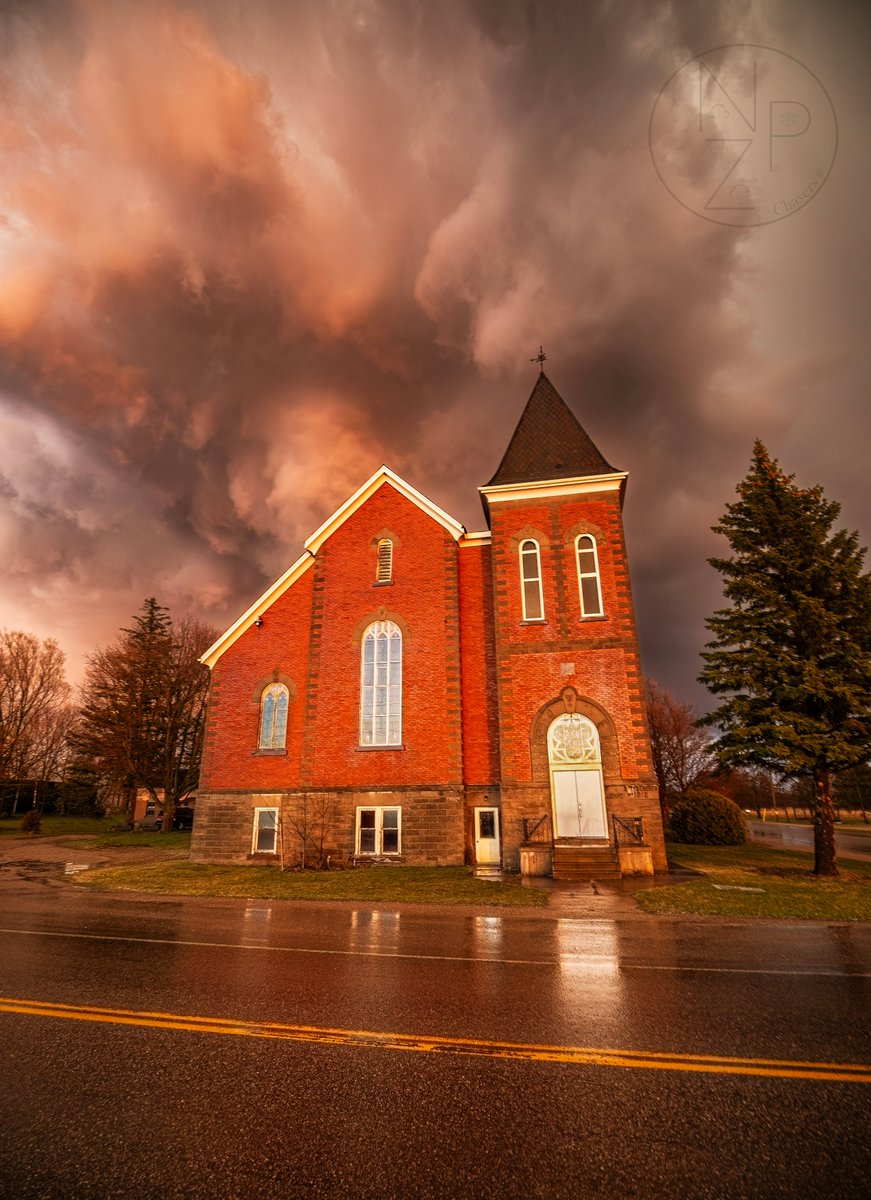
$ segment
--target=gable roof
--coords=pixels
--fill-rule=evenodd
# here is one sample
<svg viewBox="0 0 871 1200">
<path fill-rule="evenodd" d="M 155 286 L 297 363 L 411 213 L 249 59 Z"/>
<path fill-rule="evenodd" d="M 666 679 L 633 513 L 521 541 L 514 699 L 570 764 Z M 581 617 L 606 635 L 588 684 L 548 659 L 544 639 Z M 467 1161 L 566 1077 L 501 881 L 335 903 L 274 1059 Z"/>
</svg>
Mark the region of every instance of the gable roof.
<svg viewBox="0 0 871 1200">
<path fill-rule="evenodd" d="M 402 495 L 445 529 L 457 541 L 466 533 L 465 527 L 386 466 L 382 466 L 304 542 L 304 547 L 314 555 L 322 544 L 385 483 L 389 483 Z"/>
<path fill-rule="evenodd" d="M 539 375 L 497 471 L 487 486 L 527 483 L 549 480 L 606 476 L 616 474 L 616 469 L 607 462 L 543 371 Z"/>
<path fill-rule="evenodd" d="M 277 580 L 204 652 L 199 661 L 212 668 L 221 656 L 246 630 L 257 622 L 274 601 L 287 591 L 289 587 L 306 572 L 315 560 L 307 551 Z"/>
<path fill-rule="evenodd" d="M 402 495 L 441 526 L 457 541 L 466 535 L 466 530 L 463 526 L 389 468 L 383 465 L 304 542 L 305 553 L 249 607 L 246 611 L 201 657 L 200 661 L 212 668 L 224 652 L 299 578 L 309 569 L 320 546 L 385 483 L 389 483 Z"/>
</svg>

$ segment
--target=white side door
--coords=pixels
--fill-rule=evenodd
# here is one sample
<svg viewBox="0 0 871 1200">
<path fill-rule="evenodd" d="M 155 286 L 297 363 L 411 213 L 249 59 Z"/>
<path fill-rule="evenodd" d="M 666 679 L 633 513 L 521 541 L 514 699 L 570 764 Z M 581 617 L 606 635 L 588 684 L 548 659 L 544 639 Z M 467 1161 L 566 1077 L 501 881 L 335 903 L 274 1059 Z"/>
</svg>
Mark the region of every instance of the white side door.
<svg viewBox="0 0 871 1200">
<path fill-rule="evenodd" d="M 499 865 L 501 856 L 500 847 L 499 822 L 499 809 L 491 807 L 480 807 L 474 809 L 475 817 L 475 860 L 478 865 Z"/>
</svg>

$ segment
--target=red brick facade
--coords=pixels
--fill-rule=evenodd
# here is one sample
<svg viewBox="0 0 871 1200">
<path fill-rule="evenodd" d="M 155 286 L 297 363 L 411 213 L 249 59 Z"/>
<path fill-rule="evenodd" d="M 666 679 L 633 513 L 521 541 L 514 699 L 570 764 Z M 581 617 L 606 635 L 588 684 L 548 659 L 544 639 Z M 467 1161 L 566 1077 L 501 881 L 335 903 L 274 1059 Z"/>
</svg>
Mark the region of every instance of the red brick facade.
<svg viewBox="0 0 871 1200">
<path fill-rule="evenodd" d="M 476 848 L 476 809 L 496 809 L 501 865 L 518 869 L 522 846 L 537 821 L 536 844 L 554 837 L 547 731 L 553 719 L 568 712 L 592 719 L 598 731 L 609 843 L 613 843 L 612 817 L 643 818 L 655 868 L 666 866 L 642 698 L 641 678 L 621 520 L 622 474 L 568 482 L 555 489 L 513 485 L 486 489 L 492 533 L 467 535 L 457 523 L 384 468 L 306 542 L 307 553 L 204 657 L 212 669 L 212 689 L 192 851 L 199 861 L 261 861 L 313 859 L 383 857 L 392 861 L 445 865 L 473 862 L 486 851 Z M 401 730 L 393 744 L 366 744 L 361 724 L 361 667 L 366 630 L 388 630 L 401 645 Z M 580 533 L 596 538 L 604 617 L 581 618 L 575 540 Z M 518 546 L 526 538 L 539 544 L 545 619 L 523 621 Z M 277 745 L 261 748 L 261 704 L 272 683 L 287 691 L 287 731 Z M 379 579 L 378 549 L 389 540 L 393 552 L 390 579 Z M 398 702 L 385 683 L 372 702 L 396 709 Z M 255 837 L 255 823 L 268 824 L 262 839 Z"/>
</svg>

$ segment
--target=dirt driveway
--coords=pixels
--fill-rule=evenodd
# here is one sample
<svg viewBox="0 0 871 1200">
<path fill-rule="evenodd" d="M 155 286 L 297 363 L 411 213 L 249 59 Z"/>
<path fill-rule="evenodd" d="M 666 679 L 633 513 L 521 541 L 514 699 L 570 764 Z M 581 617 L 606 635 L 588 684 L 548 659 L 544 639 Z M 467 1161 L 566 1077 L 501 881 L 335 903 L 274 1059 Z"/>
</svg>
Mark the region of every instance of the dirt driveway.
<svg viewBox="0 0 871 1200">
<path fill-rule="evenodd" d="M 167 858 L 167 850 L 148 846 L 95 847 L 92 835 L 62 835 L 57 837 L 29 836 L 0 839 L 0 886 L 16 881 L 38 882 L 55 886 L 66 882 L 79 871 L 90 868 L 109 866 L 133 866 L 161 860 Z"/>
</svg>

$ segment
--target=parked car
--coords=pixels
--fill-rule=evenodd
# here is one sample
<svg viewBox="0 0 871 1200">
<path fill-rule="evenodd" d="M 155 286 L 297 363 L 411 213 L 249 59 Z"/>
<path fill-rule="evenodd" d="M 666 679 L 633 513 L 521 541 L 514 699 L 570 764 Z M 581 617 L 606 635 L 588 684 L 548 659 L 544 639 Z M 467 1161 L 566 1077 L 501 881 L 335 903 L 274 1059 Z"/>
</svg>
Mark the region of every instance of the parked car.
<svg viewBox="0 0 871 1200">
<path fill-rule="evenodd" d="M 176 809 L 172 821 L 172 830 L 187 831 L 192 829 L 194 817 L 194 811 L 192 807 L 183 806 Z M 155 820 L 155 829 L 162 829 L 163 817 L 163 813 L 160 813 Z"/>
</svg>

